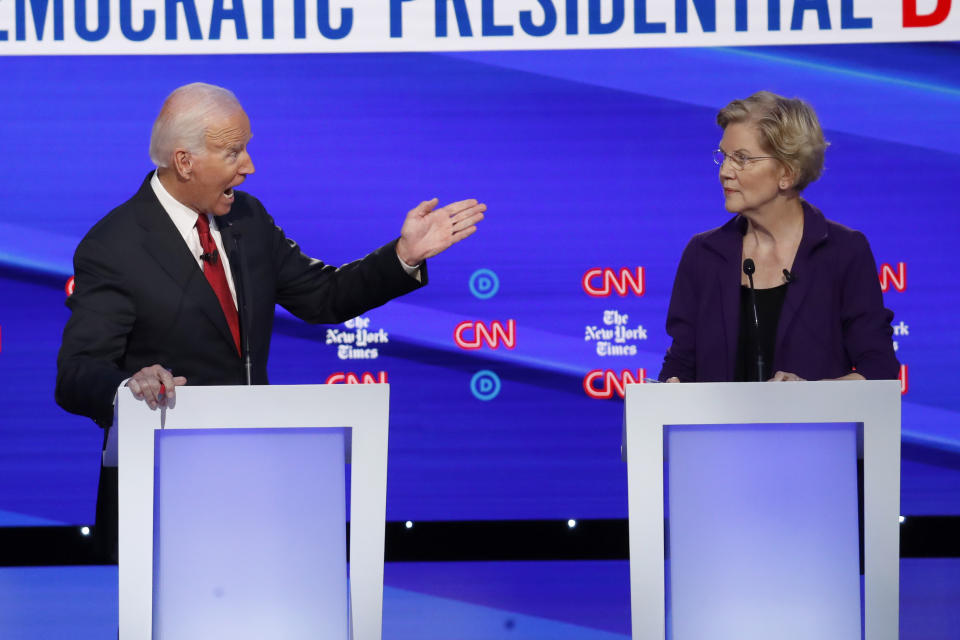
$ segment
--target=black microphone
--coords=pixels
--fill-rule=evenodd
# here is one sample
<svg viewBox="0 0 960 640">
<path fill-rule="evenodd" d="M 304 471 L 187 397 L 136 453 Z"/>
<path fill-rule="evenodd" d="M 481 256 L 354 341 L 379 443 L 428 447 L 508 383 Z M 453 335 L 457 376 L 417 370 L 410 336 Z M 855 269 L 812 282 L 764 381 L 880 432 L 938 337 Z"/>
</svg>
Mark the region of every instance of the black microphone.
<svg viewBox="0 0 960 640">
<path fill-rule="evenodd" d="M 760 329 L 758 311 L 753 279 L 753 275 L 756 270 L 755 264 L 752 259 L 748 258 L 743 261 L 743 272 L 748 278 L 753 316 L 752 322 L 756 347 L 757 381 L 764 382 L 768 377 L 765 370 L 766 366 L 763 356 L 760 340 Z"/>
<path fill-rule="evenodd" d="M 211 265 L 215 265 L 218 259 L 219 251 L 216 247 L 212 252 L 207 253 L 203 253 L 200 255 L 200 259 L 205 262 Z"/>
<path fill-rule="evenodd" d="M 244 278 L 245 266 L 240 256 L 239 241 L 241 235 L 234 231 L 232 235 L 233 239 L 236 259 L 235 263 L 238 268 L 233 273 L 237 291 L 241 337 L 246 385 L 252 385 L 252 361 L 249 340 L 249 329 L 251 325 L 249 321 L 249 314 L 244 287 Z"/>
<path fill-rule="evenodd" d="M 796 281 L 796 275 L 787 269 L 783 269 L 782 272 L 786 280 L 787 284 L 792 283 Z"/>
</svg>

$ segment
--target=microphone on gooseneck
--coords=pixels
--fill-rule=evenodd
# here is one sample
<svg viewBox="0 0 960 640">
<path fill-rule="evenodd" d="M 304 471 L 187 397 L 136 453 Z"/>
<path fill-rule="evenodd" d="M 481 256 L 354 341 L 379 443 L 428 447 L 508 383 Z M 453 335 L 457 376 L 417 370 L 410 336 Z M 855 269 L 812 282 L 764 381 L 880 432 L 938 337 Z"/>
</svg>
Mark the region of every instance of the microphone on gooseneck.
<svg viewBox="0 0 960 640">
<path fill-rule="evenodd" d="M 767 380 L 766 364 L 763 357 L 760 340 L 760 331 L 758 311 L 756 296 L 753 279 L 753 275 L 756 270 L 755 264 L 752 259 L 748 258 L 743 261 L 743 272 L 748 278 L 750 293 L 752 312 L 752 324 L 754 332 L 754 338 L 756 349 L 757 381 L 763 381 Z"/>
<path fill-rule="evenodd" d="M 240 233 L 235 230 L 232 235 L 235 251 L 237 269 L 233 273 L 237 291 L 241 336 L 246 384 L 252 386 L 252 362 L 249 338 L 251 324 L 249 320 L 249 313 L 246 299 L 245 282 L 245 266 L 241 258 L 239 245 Z"/>
</svg>

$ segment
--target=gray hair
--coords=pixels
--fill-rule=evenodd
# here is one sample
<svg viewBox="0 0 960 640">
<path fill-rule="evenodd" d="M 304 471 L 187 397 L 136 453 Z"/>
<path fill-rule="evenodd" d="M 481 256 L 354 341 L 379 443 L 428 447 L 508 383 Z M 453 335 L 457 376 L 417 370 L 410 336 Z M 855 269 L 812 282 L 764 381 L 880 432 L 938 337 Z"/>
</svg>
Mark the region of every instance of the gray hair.
<svg viewBox="0 0 960 640">
<path fill-rule="evenodd" d="M 185 148 L 193 153 L 199 154 L 204 152 L 206 148 L 205 137 L 208 119 L 214 114 L 241 108 L 240 104 L 233 92 L 225 88 L 204 83 L 197 82 L 182 86 L 174 90 L 165 100 L 152 129 L 149 152 L 152 162 L 158 167 L 164 168 L 169 167 L 174 151 L 178 148 Z"/>
<path fill-rule="evenodd" d="M 732 101 L 717 114 L 717 124 L 724 129 L 732 123 L 746 123 L 754 125 L 757 129 L 764 149 L 792 171 L 795 178 L 794 188 L 799 192 L 819 177 L 823 169 L 825 150 L 829 144 L 825 139 L 815 111 L 808 103 L 796 98 L 791 99 L 766 91 L 760 91 L 745 99 Z"/>
</svg>

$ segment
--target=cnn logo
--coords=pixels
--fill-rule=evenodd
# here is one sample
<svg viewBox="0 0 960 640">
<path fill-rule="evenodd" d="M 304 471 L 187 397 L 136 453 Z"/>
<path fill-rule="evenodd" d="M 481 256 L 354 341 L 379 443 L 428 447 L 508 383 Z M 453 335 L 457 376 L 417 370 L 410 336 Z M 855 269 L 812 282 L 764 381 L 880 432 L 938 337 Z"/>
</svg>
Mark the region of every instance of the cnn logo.
<svg viewBox="0 0 960 640">
<path fill-rule="evenodd" d="M 514 349 L 516 345 L 516 323 L 514 319 L 508 319 L 505 325 L 499 321 L 492 321 L 489 326 L 485 323 L 480 321 L 463 321 L 456 326 L 454 332 L 454 340 L 458 347 L 467 350 L 474 350 L 479 349 L 485 344 L 493 349 L 497 349 L 502 344 L 508 349 Z"/>
<path fill-rule="evenodd" d="M 895 291 L 902 292 L 906 290 L 907 286 L 907 275 L 906 264 L 898 261 L 896 269 L 891 265 L 887 263 L 882 263 L 878 275 L 881 289 L 885 294 L 892 287 Z"/>
<path fill-rule="evenodd" d="M 376 376 L 369 372 L 363 372 L 360 376 L 351 372 L 336 372 L 330 375 L 326 380 L 326 384 L 386 384 L 388 381 L 386 371 L 380 371 Z"/>
<path fill-rule="evenodd" d="M 645 292 L 645 272 L 644 267 L 637 267 L 632 270 L 624 266 L 618 270 L 607 268 L 592 268 L 585 272 L 582 279 L 582 289 L 589 295 L 593 297 L 607 297 L 615 293 L 622 298 L 632 292 L 635 296 L 643 296 Z"/>
<path fill-rule="evenodd" d="M 590 371 L 583 379 L 583 389 L 588 396 L 595 399 L 610 399 L 615 394 L 623 399 L 625 395 L 625 384 L 641 384 L 646 382 L 646 371 L 643 367 L 636 371 L 636 378 L 631 370 L 623 370 L 619 375 L 613 370 L 603 370 L 599 369 Z"/>
</svg>

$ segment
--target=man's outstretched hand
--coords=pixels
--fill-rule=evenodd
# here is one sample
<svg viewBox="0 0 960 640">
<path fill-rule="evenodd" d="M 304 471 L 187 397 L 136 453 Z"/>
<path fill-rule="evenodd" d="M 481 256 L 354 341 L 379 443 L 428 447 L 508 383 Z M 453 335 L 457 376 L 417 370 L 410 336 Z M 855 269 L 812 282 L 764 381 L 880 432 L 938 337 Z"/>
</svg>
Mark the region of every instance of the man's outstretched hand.
<svg viewBox="0 0 960 640">
<path fill-rule="evenodd" d="M 401 229 L 401 236 L 396 248 L 398 256 L 407 265 L 418 265 L 423 261 L 440 253 L 455 243 L 473 234 L 476 230 L 476 226 L 484 217 L 487 206 L 473 199 L 459 201 L 437 209 L 438 198 L 423 202 L 408 213 Z"/>
</svg>

